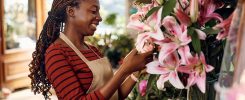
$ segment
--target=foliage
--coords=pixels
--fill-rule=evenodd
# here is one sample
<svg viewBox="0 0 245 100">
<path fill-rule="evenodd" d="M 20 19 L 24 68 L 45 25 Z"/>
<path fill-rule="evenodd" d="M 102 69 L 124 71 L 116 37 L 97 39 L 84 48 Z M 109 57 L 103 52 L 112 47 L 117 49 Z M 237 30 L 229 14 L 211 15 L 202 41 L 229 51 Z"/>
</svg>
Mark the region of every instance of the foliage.
<svg viewBox="0 0 245 100">
<path fill-rule="evenodd" d="M 125 34 L 120 34 L 113 33 L 109 34 L 99 34 L 88 38 L 88 42 L 100 49 L 102 53 L 103 54 L 108 57 L 113 67 L 116 68 L 119 64 L 119 63 L 124 56 L 133 48 L 134 41 L 129 35 Z M 111 38 L 114 37 L 115 39 Z"/>
</svg>

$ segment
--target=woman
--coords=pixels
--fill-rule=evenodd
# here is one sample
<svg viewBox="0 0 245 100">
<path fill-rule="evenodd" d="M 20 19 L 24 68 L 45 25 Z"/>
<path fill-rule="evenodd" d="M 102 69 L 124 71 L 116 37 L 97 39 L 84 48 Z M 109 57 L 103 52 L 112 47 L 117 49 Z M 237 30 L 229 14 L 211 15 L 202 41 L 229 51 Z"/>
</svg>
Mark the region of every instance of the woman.
<svg viewBox="0 0 245 100">
<path fill-rule="evenodd" d="M 131 73 L 144 69 L 145 58 L 151 54 L 151 52 L 141 54 L 137 54 L 137 51 L 135 49 L 130 52 L 124 60 L 123 64 L 120 67 L 117 72 L 113 76 L 111 68 L 107 60 L 103 58 L 97 49 L 84 43 L 84 36 L 90 36 L 94 34 L 96 27 L 102 19 L 99 13 L 100 6 L 98 0 L 54 0 L 51 10 L 36 45 L 36 50 L 33 54 L 33 59 L 30 65 L 30 70 L 31 74 L 29 76 L 32 80 L 32 90 L 36 93 L 42 93 L 47 100 L 50 93 L 51 84 L 56 93 L 58 98 L 62 100 L 65 99 L 80 99 L 125 99 L 132 89 L 136 82 L 136 76 Z"/>
</svg>

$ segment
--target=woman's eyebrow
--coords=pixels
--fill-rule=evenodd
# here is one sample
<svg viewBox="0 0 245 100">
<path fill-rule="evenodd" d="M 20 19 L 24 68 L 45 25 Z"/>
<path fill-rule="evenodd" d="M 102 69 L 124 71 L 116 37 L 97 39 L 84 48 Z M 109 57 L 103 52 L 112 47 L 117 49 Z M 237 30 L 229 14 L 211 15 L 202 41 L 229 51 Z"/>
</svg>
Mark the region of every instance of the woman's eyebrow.
<svg viewBox="0 0 245 100">
<path fill-rule="evenodd" d="M 99 9 L 101 8 L 97 5 L 92 5 L 91 8 L 95 7 L 98 11 Z"/>
</svg>

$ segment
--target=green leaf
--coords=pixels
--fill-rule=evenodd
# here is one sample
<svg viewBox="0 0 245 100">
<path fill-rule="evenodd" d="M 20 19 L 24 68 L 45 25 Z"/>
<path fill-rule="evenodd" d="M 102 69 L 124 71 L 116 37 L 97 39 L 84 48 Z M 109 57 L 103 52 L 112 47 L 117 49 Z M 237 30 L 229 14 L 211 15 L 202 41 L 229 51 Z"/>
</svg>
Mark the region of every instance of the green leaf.
<svg viewBox="0 0 245 100">
<path fill-rule="evenodd" d="M 169 0 L 165 2 L 164 5 L 162 12 L 162 19 L 168 15 L 170 15 L 170 14 L 173 10 L 176 4 L 176 0 Z"/>
<path fill-rule="evenodd" d="M 150 16 L 155 12 L 159 10 L 161 6 L 157 6 L 159 7 L 154 7 L 148 11 L 146 15 L 145 16 L 144 20 L 148 18 Z"/>
<path fill-rule="evenodd" d="M 188 34 L 191 36 L 192 40 L 192 45 L 194 49 L 196 52 L 196 53 L 200 53 L 201 51 L 201 42 L 196 31 L 194 29 L 196 28 L 189 28 L 188 30 Z"/>
<path fill-rule="evenodd" d="M 211 34 L 209 35 L 213 34 L 217 34 L 221 31 L 217 30 L 214 30 L 213 28 L 206 28 L 203 30 L 201 30 L 207 34 Z"/>
<path fill-rule="evenodd" d="M 108 15 L 105 20 L 105 24 L 110 25 L 115 25 L 116 19 L 116 15 L 118 14 L 114 13 L 112 13 Z"/>
</svg>

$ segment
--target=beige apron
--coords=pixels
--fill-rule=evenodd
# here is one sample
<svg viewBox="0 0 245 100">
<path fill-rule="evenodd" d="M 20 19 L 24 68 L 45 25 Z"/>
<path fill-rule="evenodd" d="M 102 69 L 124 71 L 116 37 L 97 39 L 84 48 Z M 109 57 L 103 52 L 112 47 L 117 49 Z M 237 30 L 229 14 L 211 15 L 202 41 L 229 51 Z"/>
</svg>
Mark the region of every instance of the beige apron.
<svg viewBox="0 0 245 100">
<path fill-rule="evenodd" d="M 93 76 L 93 79 L 89 89 L 88 89 L 87 93 L 92 92 L 100 88 L 106 84 L 113 76 L 113 73 L 111 65 L 106 57 L 101 58 L 101 57 L 97 55 L 98 54 L 91 49 L 93 48 L 89 48 L 99 57 L 99 59 L 91 61 L 87 60 L 83 55 L 74 45 L 63 33 L 60 33 L 60 38 L 68 44 L 76 53 L 88 66 L 92 72 Z M 111 96 L 110 100 L 118 100 L 118 91 L 116 91 L 112 97 Z"/>
</svg>

